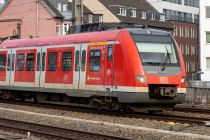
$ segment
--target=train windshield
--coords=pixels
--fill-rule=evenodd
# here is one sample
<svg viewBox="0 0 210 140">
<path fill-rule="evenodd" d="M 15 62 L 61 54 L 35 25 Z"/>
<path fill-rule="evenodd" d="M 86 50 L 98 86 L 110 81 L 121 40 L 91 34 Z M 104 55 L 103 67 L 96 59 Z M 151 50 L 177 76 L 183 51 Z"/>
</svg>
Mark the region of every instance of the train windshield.
<svg viewBox="0 0 210 140">
<path fill-rule="evenodd" d="M 136 42 L 137 47 L 141 57 L 143 64 L 144 65 L 148 65 L 157 66 L 161 65 L 168 66 L 176 66 L 178 65 L 177 52 L 174 43 L 169 35 L 150 35 L 152 34 L 146 35 L 141 35 L 139 34 L 135 35 L 134 33 L 133 37 Z"/>
</svg>

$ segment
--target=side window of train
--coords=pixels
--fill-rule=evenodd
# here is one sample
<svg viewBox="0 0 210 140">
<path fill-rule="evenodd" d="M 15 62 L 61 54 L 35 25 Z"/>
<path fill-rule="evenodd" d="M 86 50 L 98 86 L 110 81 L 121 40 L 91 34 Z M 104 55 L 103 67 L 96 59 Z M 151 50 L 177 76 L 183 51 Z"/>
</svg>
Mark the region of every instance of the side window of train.
<svg viewBox="0 0 210 140">
<path fill-rule="evenodd" d="M 81 67 L 81 71 L 85 71 L 86 65 L 86 50 L 83 50 L 82 53 L 82 62 L 80 63 L 82 63 Z"/>
<path fill-rule="evenodd" d="M 56 71 L 57 63 L 57 53 L 55 52 L 50 52 L 48 58 L 48 71 Z"/>
<path fill-rule="evenodd" d="M 45 71 L 45 65 L 46 53 L 44 51 L 42 54 L 42 71 Z"/>
<path fill-rule="evenodd" d="M 40 52 L 38 52 L 37 55 L 37 66 L 36 71 L 40 71 Z"/>
<path fill-rule="evenodd" d="M 19 71 L 24 71 L 24 54 L 18 54 L 17 57 L 17 63 L 16 70 Z"/>
<path fill-rule="evenodd" d="M 91 51 L 90 52 L 90 59 L 89 70 L 92 71 L 100 71 L 100 57 L 101 53 L 100 50 L 93 50 Z"/>
<path fill-rule="evenodd" d="M 112 56 L 113 52 L 112 45 L 109 45 L 108 48 L 108 61 L 112 61 Z"/>
<path fill-rule="evenodd" d="M 10 71 L 10 66 L 11 56 L 13 55 L 9 54 L 8 55 L 8 60 L 7 67 L 7 71 Z"/>
<path fill-rule="evenodd" d="M 76 51 L 75 58 L 75 71 L 79 71 L 79 51 Z"/>
<path fill-rule="evenodd" d="M 34 53 L 29 53 L 28 55 L 27 53 L 26 66 L 26 71 L 34 71 Z"/>
<path fill-rule="evenodd" d="M 6 55 L 2 54 L 0 56 L 0 71 L 5 71 L 6 63 Z"/>
<path fill-rule="evenodd" d="M 62 70 L 65 71 L 71 71 L 72 69 L 72 52 L 63 52 L 62 57 Z"/>
</svg>

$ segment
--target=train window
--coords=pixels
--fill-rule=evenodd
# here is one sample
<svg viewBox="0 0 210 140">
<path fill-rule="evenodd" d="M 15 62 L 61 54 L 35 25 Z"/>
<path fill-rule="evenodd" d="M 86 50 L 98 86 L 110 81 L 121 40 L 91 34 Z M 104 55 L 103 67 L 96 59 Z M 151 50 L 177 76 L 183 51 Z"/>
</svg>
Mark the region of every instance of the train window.
<svg viewBox="0 0 210 140">
<path fill-rule="evenodd" d="M 92 71 L 100 71 L 100 57 L 101 53 L 100 55 L 100 50 L 94 50 L 90 51 L 90 59 L 89 70 Z"/>
<path fill-rule="evenodd" d="M 3 54 L 1 55 L 0 56 L 0 71 L 5 71 L 6 63 L 6 56 L 7 55 Z"/>
<path fill-rule="evenodd" d="M 42 54 L 42 71 L 45 71 L 45 63 L 46 53 L 44 51 Z"/>
<path fill-rule="evenodd" d="M 65 71 L 71 71 L 72 69 L 72 52 L 63 52 L 62 61 L 62 70 Z"/>
<path fill-rule="evenodd" d="M 17 65 L 16 70 L 19 71 L 24 71 L 24 54 L 18 54 L 17 57 Z"/>
<path fill-rule="evenodd" d="M 86 63 L 86 50 L 83 50 L 82 53 L 82 60 L 81 71 L 85 71 Z"/>
<path fill-rule="evenodd" d="M 14 66 L 15 62 L 14 64 L 15 60 L 15 54 L 13 54 L 12 57 L 12 71 L 14 71 Z"/>
<path fill-rule="evenodd" d="M 112 45 L 108 46 L 108 61 L 112 61 L 112 56 L 113 50 L 112 49 Z"/>
<path fill-rule="evenodd" d="M 57 53 L 55 52 L 50 52 L 48 58 L 48 71 L 56 71 L 57 61 Z"/>
<path fill-rule="evenodd" d="M 13 55 L 9 54 L 8 55 L 8 60 L 7 67 L 7 71 L 10 71 L 10 66 L 11 56 Z"/>
<path fill-rule="evenodd" d="M 79 71 L 79 51 L 76 51 L 75 58 L 75 71 Z"/>
<path fill-rule="evenodd" d="M 37 53 L 37 66 L 36 70 L 39 71 L 40 71 L 40 53 L 41 52 Z"/>
<path fill-rule="evenodd" d="M 34 71 L 34 53 L 29 53 L 28 55 L 27 53 L 26 67 L 26 71 Z"/>
</svg>

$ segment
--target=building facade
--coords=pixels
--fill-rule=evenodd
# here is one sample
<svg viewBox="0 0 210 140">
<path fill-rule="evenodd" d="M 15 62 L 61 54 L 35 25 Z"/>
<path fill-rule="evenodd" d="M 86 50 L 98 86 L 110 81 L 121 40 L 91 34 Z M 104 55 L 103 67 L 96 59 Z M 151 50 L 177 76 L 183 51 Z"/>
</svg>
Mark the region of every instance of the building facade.
<svg viewBox="0 0 210 140">
<path fill-rule="evenodd" d="M 200 55 L 199 38 L 199 21 L 199 0 L 159 0 L 154 2 L 154 0 L 147 0 L 152 6 L 160 12 L 166 15 L 166 20 L 167 20 L 173 25 L 174 29 L 174 30 L 173 34 L 182 52 L 185 62 L 185 66 L 187 74 L 187 79 L 190 80 L 194 80 L 199 79 L 199 76 L 195 74 L 200 70 L 200 60 L 199 53 Z"/>
<path fill-rule="evenodd" d="M 206 0 L 200 0 L 200 41 L 201 51 L 200 55 L 201 59 L 201 68 L 202 72 L 204 72 L 201 76 L 201 80 L 204 81 L 210 81 L 210 25 L 210 2 Z"/>
<path fill-rule="evenodd" d="M 166 21 L 165 20 L 165 15 L 159 12 L 155 9 L 145 0 L 95 0 L 83 0 L 83 4 L 94 14 L 96 15 L 97 14 L 102 15 L 103 19 L 102 19 L 104 23 L 122 23 L 140 25 L 146 25 L 150 27 L 165 29 L 171 30 L 172 26 Z"/>
</svg>

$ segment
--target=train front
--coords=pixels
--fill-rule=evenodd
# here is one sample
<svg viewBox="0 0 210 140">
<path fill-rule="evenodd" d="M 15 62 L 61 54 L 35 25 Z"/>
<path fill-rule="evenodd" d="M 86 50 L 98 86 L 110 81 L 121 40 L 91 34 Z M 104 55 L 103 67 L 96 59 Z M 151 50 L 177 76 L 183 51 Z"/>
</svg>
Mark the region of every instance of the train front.
<svg viewBox="0 0 210 140">
<path fill-rule="evenodd" d="M 152 107 L 155 111 L 163 108 L 170 108 L 176 104 L 183 103 L 186 95 L 186 76 L 183 59 L 178 47 L 175 41 L 171 35 L 167 32 L 158 30 L 150 29 L 143 29 L 139 30 L 133 29 L 130 33 L 132 37 L 135 42 L 143 68 L 144 74 L 136 77 L 137 80 L 144 84 L 148 86 L 148 93 L 141 95 L 141 103 L 145 103 L 150 105 L 147 107 Z"/>
</svg>

